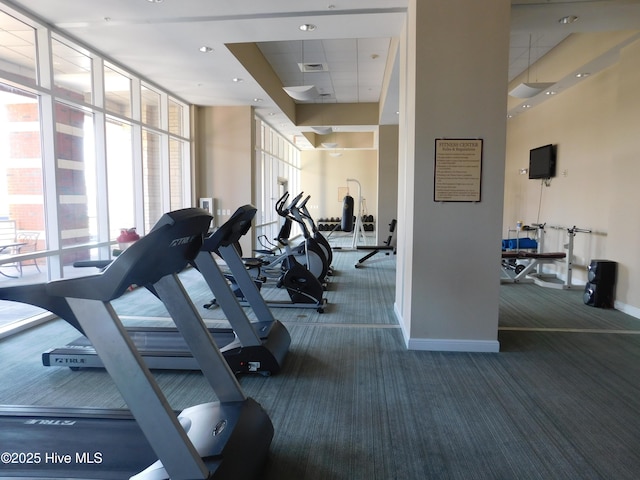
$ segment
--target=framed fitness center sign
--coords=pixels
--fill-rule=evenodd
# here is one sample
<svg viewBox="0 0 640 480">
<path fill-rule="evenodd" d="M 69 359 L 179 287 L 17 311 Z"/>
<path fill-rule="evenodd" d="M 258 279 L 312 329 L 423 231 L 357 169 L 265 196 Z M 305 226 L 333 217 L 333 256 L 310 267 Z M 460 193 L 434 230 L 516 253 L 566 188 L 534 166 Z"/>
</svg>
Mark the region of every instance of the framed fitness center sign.
<svg viewBox="0 0 640 480">
<path fill-rule="evenodd" d="M 434 202 L 479 202 L 481 194 L 482 151 L 483 139 L 435 139 L 434 189 Z"/>
</svg>

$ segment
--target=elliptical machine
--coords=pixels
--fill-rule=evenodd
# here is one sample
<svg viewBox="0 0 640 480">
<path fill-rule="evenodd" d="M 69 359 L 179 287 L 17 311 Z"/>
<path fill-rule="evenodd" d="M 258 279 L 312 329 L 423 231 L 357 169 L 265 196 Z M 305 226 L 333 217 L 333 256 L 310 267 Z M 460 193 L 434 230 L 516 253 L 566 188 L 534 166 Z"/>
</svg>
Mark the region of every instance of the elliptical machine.
<svg viewBox="0 0 640 480">
<path fill-rule="evenodd" d="M 289 244 L 289 239 L 284 237 L 291 231 L 291 219 L 287 217 L 281 230 L 282 237 L 278 239 L 284 246 L 287 254 L 282 263 L 283 272 L 277 282 L 277 287 L 286 289 L 291 299 L 291 305 L 285 305 L 281 304 L 277 306 L 307 307 L 309 305 L 318 306 L 317 311 L 322 313 L 324 309 L 323 306 L 325 302 L 323 298 L 324 288 L 318 279 L 303 265 L 297 260 Z M 271 306 L 271 302 L 266 302 Z"/>
<path fill-rule="evenodd" d="M 279 276 L 283 268 L 283 262 L 290 255 L 294 255 L 297 261 L 309 270 L 320 282 L 324 287 L 329 269 L 329 263 L 325 253 L 311 235 L 301 215 L 296 206 L 302 197 L 303 193 L 298 194 L 286 208 L 283 202 L 287 201 L 290 193 L 286 192 L 276 203 L 276 212 L 285 219 L 285 224 L 288 217 L 288 231 L 281 231 L 276 239 L 279 245 L 272 245 L 279 249 L 286 244 L 280 240 L 284 239 L 290 248 L 282 253 L 274 254 L 272 250 L 267 249 L 256 252 L 263 254 L 260 258 L 262 262 L 261 268 L 266 276 Z M 291 220 L 300 223 L 305 240 L 299 245 L 292 248 L 288 241 L 291 228 Z"/>
<path fill-rule="evenodd" d="M 276 283 L 276 287 L 287 290 L 290 300 L 265 300 L 266 305 L 271 308 L 315 308 L 319 313 L 323 313 L 326 300 L 323 296 L 324 288 L 315 274 L 310 271 L 298 260 L 299 256 L 295 254 L 289 243 L 289 239 L 292 226 L 291 205 L 299 200 L 298 196 L 289 206 L 284 207 L 289 195 L 287 191 L 276 203 L 276 212 L 285 219 L 276 240 L 285 247 L 285 252 L 279 262 L 281 272 Z M 231 283 L 231 287 L 242 306 L 252 306 L 235 280 L 231 275 L 226 277 Z M 212 308 L 218 304 L 215 298 L 209 303 L 204 308 Z"/>
<path fill-rule="evenodd" d="M 306 248 L 318 251 L 324 258 L 327 271 L 327 275 L 332 275 L 332 265 L 333 258 L 332 249 L 328 241 L 318 229 L 313 219 L 306 206 L 310 196 L 308 195 L 305 199 L 292 207 L 291 211 L 297 222 L 301 224 L 305 240 L 302 244 L 297 247 L 299 251 Z M 307 226 L 307 222 L 311 229 L 310 231 Z"/>
</svg>

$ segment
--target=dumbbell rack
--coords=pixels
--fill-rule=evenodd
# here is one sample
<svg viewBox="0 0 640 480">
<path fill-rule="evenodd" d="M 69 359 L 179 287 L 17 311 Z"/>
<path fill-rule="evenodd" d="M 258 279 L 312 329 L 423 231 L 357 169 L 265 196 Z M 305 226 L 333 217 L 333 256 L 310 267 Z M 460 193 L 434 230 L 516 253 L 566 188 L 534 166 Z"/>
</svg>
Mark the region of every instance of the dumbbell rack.
<svg viewBox="0 0 640 480">
<path fill-rule="evenodd" d="M 330 232 L 337 231 L 341 231 L 341 217 L 329 217 L 325 218 L 320 218 L 318 221 L 318 229 L 321 231 L 326 231 Z M 362 224 L 365 232 L 375 232 L 375 221 L 373 215 L 363 215 L 362 220 Z"/>
</svg>

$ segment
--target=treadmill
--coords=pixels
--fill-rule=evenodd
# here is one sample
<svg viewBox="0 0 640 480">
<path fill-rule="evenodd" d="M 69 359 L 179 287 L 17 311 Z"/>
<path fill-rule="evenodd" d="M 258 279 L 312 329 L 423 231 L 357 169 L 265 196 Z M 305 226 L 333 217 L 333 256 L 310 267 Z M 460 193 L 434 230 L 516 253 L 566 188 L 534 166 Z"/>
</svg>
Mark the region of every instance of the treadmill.
<svg viewBox="0 0 640 480">
<path fill-rule="evenodd" d="M 211 254 L 229 248 L 235 251 L 234 244 L 250 229 L 251 223 L 257 211 L 252 205 L 244 205 L 236 210 L 229 220 L 204 240 L 201 251 L 191 263 L 199 270 L 221 306 L 232 328 L 209 328 L 210 333 L 232 369 L 237 374 L 259 373 L 266 376 L 279 373 L 290 345 L 290 336 L 285 326 L 273 317 L 270 311 L 261 310 L 256 323 L 250 321 L 237 298 L 232 292 L 224 275 Z M 175 327 L 127 327 L 128 333 L 150 369 L 187 370 L 197 370 L 201 367 L 193 357 L 184 340 Z M 85 335 L 64 346 L 51 349 L 42 354 L 42 363 L 46 366 L 68 367 L 74 369 L 104 367 L 100 357 Z M 239 275 L 248 274 L 243 266 L 242 271 L 234 272 Z M 258 292 L 254 283 L 251 288 Z"/>
<path fill-rule="evenodd" d="M 174 479 L 247 479 L 259 477 L 273 437 L 273 426 L 267 414 L 257 402 L 244 394 L 235 376 L 217 347 L 177 275 L 198 253 L 212 216 L 205 210 L 190 208 L 165 214 L 151 232 L 117 257 L 107 269 L 97 275 L 53 281 L 26 289 L 22 286 L 0 288 L 1 298 L 23 299 L 37 291 L 39 295 L 33 305 L 50 307 L 60 313 L 69 308 L 78 326 L 91 341 L 130 410 L 107 410 L 82 408 L 0 407 L 0 424 L 4 450 L 0 473 L 2 478 L 57 478 L 157 480 Z M 123 294 L 131 284 L 149 287 L 162 300 L 201 368 L 217 400 L 187 408 L 178 414 L 173 411 L 142 357 L 136 349 L 110 302 Z"/>
</svg>

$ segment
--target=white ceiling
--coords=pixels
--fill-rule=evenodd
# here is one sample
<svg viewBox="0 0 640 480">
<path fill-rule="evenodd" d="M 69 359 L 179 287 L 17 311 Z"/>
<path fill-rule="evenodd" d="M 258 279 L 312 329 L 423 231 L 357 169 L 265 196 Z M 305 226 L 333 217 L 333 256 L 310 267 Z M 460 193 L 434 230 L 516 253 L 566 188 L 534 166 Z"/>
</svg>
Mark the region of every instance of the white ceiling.
<svg viewBox="0 0 640 480">
<path fill-rule="evenodd" d="M 232 2 L 201 0 L 19 0 L 10 3 L 36 15 L 68 36 L 90 46 L 115 62 L 130 69 L 188 102 L 198 105 L 254 105 L 259 114 L 289 137 L 298 130 L 281 113 L 275 103 L 226 47 L 227 43 L 256 42 L 284 86 L 313 82 L 324 95 L 316 102 L 376 102 L 380 100 L 384 76 L 388 73 L 392 80 L 382 123 L 396 123 L 397 89 L 387 63 L 392 38 L 400 35 L 408 0 L 337 0 L 323 4 L 304 0 L 240 0 Z M 512 0 L 511 39 L 508 76 L 510 81 L 571 33 L 585 31 L 640 29 L 640 0 Z M 328 72 L 302 74 L 297 63 L 327 64 Z M 571 25 L 561 25 L 557 20 L 566 15 L 576 15 L 580 19 Z M 302 24 L 315 24 L 317 29 L 303 33 L 298 27 Z M 200 53 L 200 46 L 212 47 L 211 53 Z M 0 57 L 8 55 L 6 48 Z"/>
<path fill-rule="evenodd" d="M 260 42 L 258 46 L 285 86 L 303 85 L 314 84 L 322 96 L 321 101 L 327 103 L 378 102 L 385 71 L 385 64 L 391 44 L 390 37 L 372 38 L 326 39 L 265 42 Z M 301 65 L 322 66 L 319 72 L 313 68 L 302 69 Z"/>
</svg>

